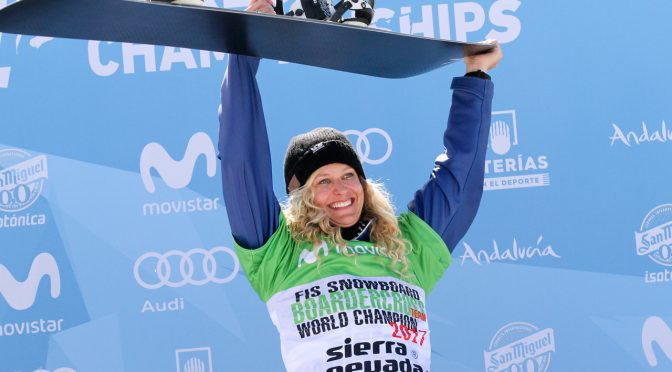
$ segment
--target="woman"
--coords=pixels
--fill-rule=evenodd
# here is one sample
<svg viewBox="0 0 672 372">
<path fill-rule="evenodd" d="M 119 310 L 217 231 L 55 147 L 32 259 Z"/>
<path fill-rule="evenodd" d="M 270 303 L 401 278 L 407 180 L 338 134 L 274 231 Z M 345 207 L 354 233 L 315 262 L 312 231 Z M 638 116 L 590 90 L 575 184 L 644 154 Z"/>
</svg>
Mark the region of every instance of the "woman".
<svg viewBox="0 0 672 372">
<path fill-rule="evenodd" d="M 259 59 L 231 55 L 222 88 L 222 104 L 220 110 L 220 145 L 224 197 L 238 255 L 251 284 L 267 306 L 272 320 L 280 334 L 283 360 L 288 371 L 427 371 L 430 367 L 430 340 L 425 303 L 426 297 L 450 264 L 450 253 L 473 221 L 481 197 L 493 88 L 486 71 L 496 66 L 502 55 L 498 46 L 487 54 L 465 58 L 467 76 L 454 79 L 452 85 L 454 91 L 448 126 L 444 136 L 445 154 L 437 158 L 430 180 L 415 194 L 408 211 L 397 217 L 383 187 L 367 179 L 353 146 L 343 134 L 331 128 L 320 128 L 292 138 L 285 157 L 284 175 L 288 201 L 281 209 L 272 187 L 271 160 L 261 100 L 255 77 L 259 64 Z M 273 13 L 272 4 L 266 0 L 253 0 L 248 10 Z"/>
</svg>

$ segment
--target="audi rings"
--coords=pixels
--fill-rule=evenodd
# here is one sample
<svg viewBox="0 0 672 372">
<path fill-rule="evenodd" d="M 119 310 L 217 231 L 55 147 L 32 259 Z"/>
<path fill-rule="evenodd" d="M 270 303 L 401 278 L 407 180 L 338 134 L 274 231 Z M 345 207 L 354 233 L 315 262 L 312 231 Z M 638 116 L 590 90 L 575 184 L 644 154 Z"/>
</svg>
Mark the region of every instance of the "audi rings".
<svg viewBox="0 0 672 372">
<path fill-rule="evenodd" d="M 234 251 L 226 247 L 216 247 L 209 250 L 197 248 L 184 252 L 177 250 L 171 250 L 162 254 L 154 252 L 149 252 L 142 255 L 137 259 L 134 265 L 134 277 L 139 285 L 147 289 L 157 289 L 165 286 L 176 288 L 188 285 L 200 286 L 209 283 L 224 284 L 234 279 L 240 268 L 240 263 Z M 218 267 L 226 269 L 230 267 L 223 264 L 223 259 L 217 260 L 223 255 L 229 255 L 234 264 L 230 274 L 218 278 Z M 195 275 L 195 261 L 200 255 L 202 274 Z M 145 281 L 142 276 L 147 276 L 150 272 L 157 277 L 153 280 Z M 148 270 L 146 265 L 152 265 L 155 260 L 155 266 L 150 266 Z M 172 265 L 177 265 L 177 271 Z M 171 261 L 171 257 L 177 257 Z M 142 271 L 141 277 L 141 266 L 143 266 Z"/>
<path fill-rule="evenodd" d="M 391 155 L 393 148 L 392 140 L 388 133 L 379 128 L 369 128 L 363 131 L 359 131 L 353 129 L 342 132 L 347 136 L 352 135 L 357 137 L 354 143 L 361 162 L 376 165 L 383 164 Z M 372 145 L 368 137 L 372 133 L 379 134 L 386 142 L 386 151 L 382 157 L 375 159 L 370 158 Z"/>
</svg>

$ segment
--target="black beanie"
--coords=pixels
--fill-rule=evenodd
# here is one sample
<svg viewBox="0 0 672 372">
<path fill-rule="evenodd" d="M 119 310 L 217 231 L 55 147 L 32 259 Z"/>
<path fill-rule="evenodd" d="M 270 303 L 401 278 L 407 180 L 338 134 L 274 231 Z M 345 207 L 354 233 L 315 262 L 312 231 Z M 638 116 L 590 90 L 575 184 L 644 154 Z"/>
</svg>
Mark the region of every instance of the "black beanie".
<svg viewBox="0 0 672 372">
<path fill-rule="evenodd" d="M 297 188 L 304 185 L 313 172 L 325 165 L 336 163 L 341 163 L 351 166 L 360 177 L 365 178 L 365 174 L 354 147 L 344 134 L 334 128 L 322 127 L 293 137 L 289 143 L 284 162 L 284 174 L 287 193 Z"/>
</svg>

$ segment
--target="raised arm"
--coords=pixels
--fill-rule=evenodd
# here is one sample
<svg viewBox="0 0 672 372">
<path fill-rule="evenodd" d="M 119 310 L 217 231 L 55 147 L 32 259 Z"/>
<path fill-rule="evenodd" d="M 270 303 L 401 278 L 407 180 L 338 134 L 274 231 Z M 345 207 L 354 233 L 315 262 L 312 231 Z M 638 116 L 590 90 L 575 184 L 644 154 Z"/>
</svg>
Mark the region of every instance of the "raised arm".
<svg viewBox="0 0 672 372">
<path fill-rule="evenodd" d="M 502 56 L 498 44 L 493 51 L 484 55 L 465 58 L 468 75 L 478 75 L 455 78 L 452 83 L 453 95 L 447 128 L 443 140 L 446 151 L 437 158 L 429 181 L 415 193 L 413 200 L 409 204 L 409 209 L 430 225 L 443 239 L 452 252 L 473 221 L 479 206 L 483 190 L 485 157 L 491 118 L 491 108 L 494 86 L 487 75 L 476 73 L 478 71 L 486 72 L 497 65 Z"/>
<path fill-rule="evenodd" d="M 235 55 L 230 55 L 228 66 L 221 89 L 221 105 L 219 109 L 220 130 L 219 135 L 219 148 L 221 161 L 223 194 L 232 233 L 238 244 L 247 248 L 258 248 L 266 242 L 277 228 L 279 221 L 280 207 L 272 187 L 272 172 L 270 152 L 261 98 L 256 79 L 256 75 L 260 59 Z"/>
</svg>

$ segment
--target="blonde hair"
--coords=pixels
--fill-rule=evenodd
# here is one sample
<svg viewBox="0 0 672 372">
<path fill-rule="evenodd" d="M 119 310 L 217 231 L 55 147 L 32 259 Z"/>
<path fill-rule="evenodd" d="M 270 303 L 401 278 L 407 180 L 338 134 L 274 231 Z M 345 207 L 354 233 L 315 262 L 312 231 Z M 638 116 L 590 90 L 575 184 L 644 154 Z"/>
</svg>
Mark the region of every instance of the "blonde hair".
<svg viewBox="0 0 672 372">
<path fill-rule="evenodd" d="M 370 233 L 371 241 L 381 246 L 381 253 L 391 260 L 390 265 L 391 269 L 401 275 L 405 275 L 409 266 L 407 256 L 413 248 L 408 240 L 402 238 L 394 208 L 390 200 L 390 196 L 382 184 L 359 177 L 364 193 L 364 204 L 361 216 L 373 220 Z M 332 225 L 325 211 L 314 204 L 314 192 L 311 186 L 317 173 L 313 173 L 304 185 L 290 192 L 287 202 L 283 206 L 283 211 L 290 231 L 295 241 L 307 241 L 315 244 L 314 253 L 319 258 L 318 252 L 320 240 L 325 239 L 334 244 L 345 246 L 346 243 L 341 234 L 339 227 Z M 348 249 L 343 249 L 345 255 L 353 255 L 353 253 L 347 254 Z"/>
</svg>

